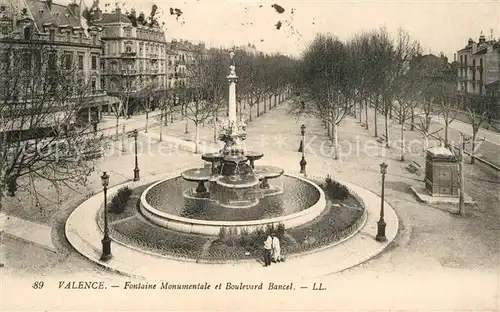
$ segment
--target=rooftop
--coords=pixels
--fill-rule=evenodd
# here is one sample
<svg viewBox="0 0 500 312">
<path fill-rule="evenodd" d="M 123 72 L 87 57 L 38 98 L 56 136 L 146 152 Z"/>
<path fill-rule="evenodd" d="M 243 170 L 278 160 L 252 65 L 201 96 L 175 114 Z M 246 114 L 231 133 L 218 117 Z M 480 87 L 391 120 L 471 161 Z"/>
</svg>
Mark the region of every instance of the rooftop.
<svg viewBox="0 0 500 312">
<path fill-rule="evenodd" d="M 54 24 L 59 26 L 66 25 L 74 27 L 82 27 L 82 25 L 79 17 L 75 16 L 68 6 L 55 3 L 51 3 L 50 8 L 49 7 L 49 3 L 46 1 L 34 0 L 26 0 L 26 3 L 30 12 L 33 17 L 34 21 L 39 29 L 43 29 L 43 24 Z"/>
</svg>

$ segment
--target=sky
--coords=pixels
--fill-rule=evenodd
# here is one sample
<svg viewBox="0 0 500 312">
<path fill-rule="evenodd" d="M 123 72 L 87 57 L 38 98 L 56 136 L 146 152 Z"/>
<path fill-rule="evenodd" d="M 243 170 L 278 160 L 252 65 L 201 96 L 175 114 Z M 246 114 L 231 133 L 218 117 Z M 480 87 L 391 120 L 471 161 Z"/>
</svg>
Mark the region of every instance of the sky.
<svg viewBox="0 0 500 312">
<path fill-rule="evenodd" d="M 133 7 L 148 14 L 153 3 L 159 7 L 160 21 L 165 21 L 167 29 L 167 39 L 184 39 L 204 42 L 210 46 L 230 46 L 251 43 L 260 51 L 271 53 L 275 52 L 298 56 L 314 38 L 317 33 L 330 33 L 344 41 L 364 30 L 384 27 L 394 36 L 398 28 L 402 27 L 421 43 L 424 53 L 438 54 L 443 51 L 451 60 L 455 52 L 465 46 L 469 37 L 477 41 L 481 32 L 489 39 L 493 29 L 493 37 L 498 40 L 500 36 L 500 0 L 482 1 L 384 1 L 379 0 L 363 1 L 311 1 L 290 1 L 196 0 L 153 1 L 149 0 L 118 0 L 129 9 Z M 179 18 L 169 12 L 171 7 L 180 9 L 183 13 Z M 281 15 L 271 6 L 276 3 L 286 10 Z M 278 31 L 275 26 L 278 21 L 282 21 L 282 26 Z M 113 1 L 113 6 L 115 0 L 101 0 L 101 8 L 103 1 Z"/>
</svg>

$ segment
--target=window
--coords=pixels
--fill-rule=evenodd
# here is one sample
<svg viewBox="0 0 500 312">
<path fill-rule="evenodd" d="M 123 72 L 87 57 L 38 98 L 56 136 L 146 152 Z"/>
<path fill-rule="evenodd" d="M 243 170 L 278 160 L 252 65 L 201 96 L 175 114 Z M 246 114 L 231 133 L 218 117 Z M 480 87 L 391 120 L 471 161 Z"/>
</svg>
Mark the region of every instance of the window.
<svg viewBox="0 0 500 312">
<path fill-rule="evenodd" d="M 91 69 L 94 70 L 96 70 L 98 66 L 97 65 L 98 60 L 97 59 L 97 55 L 92 55 L 91 65 Z"/>
<path fill-rule="evenodd" d="M 127 53 L 131 53 L 132 52 L 132 48 L 130 44 L 127 44 L 125 47 L 125 52 Z"/>
<path fill-rule="evenodd" d="M 42 67 L 41 51 L 35 51 L 34 56 L 34 66 L 36 70 L 40 71 Z"/>
<path fill-rule="evenodd" d="M 80 53 L 78 56 L 78 68 L 79 70 L 83 70 L 84 68 L 84 55 Z"/>
<path fill-rule="evenodd" d="M 55 52 L 53 52 L 49 54 L 48 61 L 48 66 L 49 70 L 56 70 L 57 68 L 57 60 Z"/>
<path fill-rule="evenodd" d="M 124 36 L 127 37 L 131 37 L 131 29 L 129 28 L 124 28 Z"/>
<path fill-rule="evenodd" d="M 24 29 L 24 39 L 26 40 L 30 40 L 32 37 L 31 27 L 30 26 L 26 26 Z"/>
<path fill-rule="evenodd" d="M 460 55 L 460 64 L 463 64 L 463 55 Z"/>
<path fill-rule="evenodd" d="M 29 53 L 25 53 L 22 57 L 22 63 L 23 69 L 28 70 L 28 71 L 31 70 L 31 54 Z"/>
<path fill-rule="evenodd" d="M 466 67 L 468 63 L 467 56 L 468 55 L 465 55 L 465 63 Z"/>
<path fill-rule="evenodd" d="M 71 31 L 68 31 L 66 35 L 68 37 L 66 38 L 68 42 L 71 42 L 72 40 L 72 35 Z"/>
<path fill-rule="evenodd" d="M 98 44 L 97 39 L 97 35 L 96 34 L 92 34 L 92 42 L 94 45 Z"/>
<path fill-rule="evenodd" d="M 79 41 L 79 43 L 83 43 L 83 33 L 80 32 L 78 35 Z"/>
<path fill-rule="evenodd" d="M 72 67 L 72 53 L 70 52 L 65 52 L 64 55 L 64 68 L 68 70 L 70 70 Z"/>
<path fill-rule="evenodd" d="M 91 88 L 92 92 L 96 92 L 97 86 L 97 82 L 95 77 L 94 76 L 91 80 Z"/>
<path fill-rule="evenodd" d="M 101 85 L 101 89 L 105 89 L 105 80 L 106 79 L 102 78 L 100 80 Z"/>
<path fill-rule="evenodd" d="M 55 29 L 50 29 L 49 32 L 49 40 L 51 41 L 55 41 Z"/>
</svg>

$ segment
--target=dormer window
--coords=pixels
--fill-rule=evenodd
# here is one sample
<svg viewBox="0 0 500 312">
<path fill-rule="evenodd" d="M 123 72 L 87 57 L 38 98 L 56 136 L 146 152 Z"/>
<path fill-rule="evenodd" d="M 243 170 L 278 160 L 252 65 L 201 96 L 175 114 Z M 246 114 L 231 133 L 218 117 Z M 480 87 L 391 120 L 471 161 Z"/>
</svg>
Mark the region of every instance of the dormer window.
<svg viewBox="0 0 500 312">
<path fill-rule="evenodd" d="M 24 39 L 27 40 L 31 40 L 32 36 L 31 28 L 30 26 L 26 26 L 24 29 Z"/>
<path fill-rule="evenodd" d="M 124 37 L 131 37 L 131 28 L 127 28 L 129 27 L 125 28 L 124 29 Z"/>
</svg>

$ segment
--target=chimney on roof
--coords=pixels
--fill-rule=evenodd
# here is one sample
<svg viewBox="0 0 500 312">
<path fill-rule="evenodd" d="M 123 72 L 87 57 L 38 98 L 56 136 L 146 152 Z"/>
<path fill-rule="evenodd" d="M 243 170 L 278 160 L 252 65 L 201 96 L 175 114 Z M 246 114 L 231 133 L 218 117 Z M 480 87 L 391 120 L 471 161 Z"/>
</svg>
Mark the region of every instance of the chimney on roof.
<svg viewBox="0 0 500 312">
<path fill-rule="evenodd" d="M 80 9 L 79 5 L 74 2 L 72 4 L 71 2 L 68 6 L 67 5 L 68 9 L 74 17 L 79 18 L 80 16 Z"/>
<path fill-rule="evenodd" d="M 102 10 L 98 7 L 97 7 L 94 12 L 94 18 L 96 21 L 100 21 L 102 18 Z"/>
<path fill-rule="evenodd" d="M 470 46 L 474 43 L 472 38 L 469 38 L 468 43 L 469 47 Z"/>
<path fill-rule="evenodd" d="M 454 53 L 454 62 L 458 61 L 457 60 L 457 55 L 458 54 Z"/>
<path fill-rule="evenodd" d="M 482 31 L 481 32 L 479 39 L 479 44 L 481 44 L 485 43 L 486 39 L 485 41 L 485 37 Z"/>
</svg>

